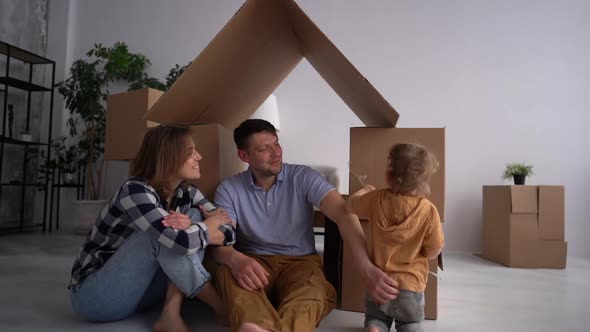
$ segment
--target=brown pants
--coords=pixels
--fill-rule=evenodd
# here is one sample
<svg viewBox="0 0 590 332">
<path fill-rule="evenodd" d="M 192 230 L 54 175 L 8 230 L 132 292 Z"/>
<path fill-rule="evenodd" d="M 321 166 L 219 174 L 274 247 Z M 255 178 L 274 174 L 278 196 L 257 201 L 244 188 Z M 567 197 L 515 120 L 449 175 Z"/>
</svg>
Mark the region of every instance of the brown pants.
<svg viewBox="0 0 590 332">
<path fill-rule="evenodd" d="M 336 297 L 335 289 L 326 279 L 322 269 L 320 257 L 316 254 L 298 257 L 274 255 L 273 256 L 249 255 L 260 263 L 269 273 L 269 284 L 263 290 L 248 291 L 240 287 L 227 266 L 220 267 L 216 274 L 216 280 L 219 291 L 224 302 L 229 307 L 231 329 L 236 332 L 243 322 L 255 323 L 271 331 L 292 332 L 301 332 L 312 331 L 327 314 L 335 307 Z"/>
</svg>

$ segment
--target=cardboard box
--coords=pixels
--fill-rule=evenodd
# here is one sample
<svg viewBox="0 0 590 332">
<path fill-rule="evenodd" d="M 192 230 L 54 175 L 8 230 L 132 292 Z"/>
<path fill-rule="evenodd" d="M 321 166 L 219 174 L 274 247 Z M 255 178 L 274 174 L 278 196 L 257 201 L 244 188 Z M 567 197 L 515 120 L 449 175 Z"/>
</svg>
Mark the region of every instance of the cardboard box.
<svg viewBox="0 0 590 332">
<path fill-rule="evenodd" d="M 172 86 L 149 111 L 147 119 L 161 123 L 218 123 L 227 128 L 234 128 L 244 120 L 249 118 L 264 101 L 290 73 L 304 57 L 366 126 L 394 127 L 399 116 L 393 108 L 344 56 L 299 7 L 293 0 L 247 0 L 239 10 Z"/>
<path fill-rule="evenodd" d="M 431 195 L 428 197 L 438 209 L 442 221 L 444 221 L 445 203 L 445 128 L 350 128 L 350 168 L 355 173 L 350 173 L 349 188 L 349 193 L 353 193 L 363 186 L 355 174 L 367 177 L 365 182 L 373 185 L 378 188 L 383 188 L 387 187 L 385 176 L 388 152 L 392 145 L 398 143 L 416 143 L 425 146 L 435 154 L 439 161 L 440 167 L 430 180 Z M 343 253 L 342 266 L 342 282 L 341 309 L 364 312 L 364 290 L 357 286 L 363 282 L 356 271 L 352 261 L 348 258 L 353 254 L 345 244 Z M 439 266 L 442 270 L 442 255 L 439 259 L 430 261 L 430 271 L 435 274 L 430 274 L 425 292 L 425 318 L 430 319 L 437 319 L 438 315 L 437 304 L 437 285 L 436 274 Z M 367 243 L 371 243 L 368 222 L 361 222 L 364 231 L 367 236 Z"/>
<path fill-rule="evenodd" d="M 192 182 L 210 201 L 213 201 L 216 189 L 220 182 L 226 178 L 244 170 L 244 165 L 238 157 L 233 140 L 233 132 L 217 124 L 211 124 L 209 125 L 190 125 L 191 134 L 195 142 L 196 150 L 201 154 L 203 158 L 200 162 L 200 166 L 202 177 L 198 180 Z M 129 160 L 129 175 L 132 169 L 134 160 Z"/>
<path fill-rule="evenodd" d="M 350 129 L 350 169 L 355 173 L 349 172 L 349 193 L 353 193 L 364 186 L 353 173 L 366 176 L 366 182 L 378 188 L 387 188 L 385 174 L 388 153 L 391 146 L 397 143 L 416 143 L 424 146 L 434 153 L 439 162 L 439 169 L 432 177 L 430 182 L 431 194 L 428 198 L 437 208 L 442 221 L 444 221 L 445 211 L 445 128 L 377 128 L 358 127 Z"/>
<path fill-rule="evenodd" d="M 139 90 L 109 95 L 107 99 L 106 122 L 105 152 L 104 157 L 107 160 L 129 160 L 134 159 L 147 129 L 153 126 L 157 125 L 157 123 L 145 120 L 145 115 L 148 110 L 165 92 L 149 88 Z"/>
<path fill-rule="evenodd" d="M 216 189 L 220 182 L 226 178 L 244 170 L 244 163 L 237 157 L 237 152 L 233 138 L 233 131 L 225 128 L 217 124 L 210 124 L 206 125 L 191 125 L 191 131 L 195 144 L 196 150 L 201 154 L 203 158 L 200 162 L 201 178 L 194 183 L 205 196 L 211 201 L 213 201 Z"/>
<path fill-rule="evenodd" d="M 567 255 L 567 243 L 564 237 L 565 232 L 564 209 L 564 186 L 531 186 L 519 185 L 517 186 L 483 186 L 483 197 L 482 257 L 510 267 L 529 268 L 565 268 Z"/>
</svg>

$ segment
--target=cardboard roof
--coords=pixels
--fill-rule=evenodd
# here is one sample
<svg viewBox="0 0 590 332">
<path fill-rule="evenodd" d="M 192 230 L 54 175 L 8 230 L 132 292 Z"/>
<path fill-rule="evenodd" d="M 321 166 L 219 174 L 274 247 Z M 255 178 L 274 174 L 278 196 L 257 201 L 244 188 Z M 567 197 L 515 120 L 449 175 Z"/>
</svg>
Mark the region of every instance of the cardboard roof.
<svg viewBox="0 0 590 332">
<path fill-rule="evenodd" d="M 256 110 L 305 56 L 309 62 L 366 126 L 381 127 L 394 127 L 399 116 L 393 108 L 344 56 L 299 7 L 293 0 L 247 0 L 239 10 L 165 94 L 152 107 L 146 115 L 147 119 L 162 123 L 218 123 L 228 128 L 233 128 L 253 114 Z"/>
</svg>

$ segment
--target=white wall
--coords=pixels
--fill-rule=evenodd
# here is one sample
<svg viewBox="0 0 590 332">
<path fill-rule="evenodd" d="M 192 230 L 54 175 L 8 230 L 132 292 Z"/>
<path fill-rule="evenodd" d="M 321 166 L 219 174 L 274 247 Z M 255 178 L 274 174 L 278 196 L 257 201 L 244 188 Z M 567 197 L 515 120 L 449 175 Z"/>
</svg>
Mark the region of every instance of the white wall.
<svg viewBox="0 0 590 332">
<path fill-rule="evenodd" d="M 447 208 L 445 228 L 448 249 L 478 252 L 480 245 L 482 184 L 501 184 L 500 175 L 505 164 L 512 161 L 527 161 L 534 164 L 536 175 L 528 180 L 532 184 L 561 184 L 566 186 L 566 232 L 570 255 L 590 257 L 590 241 L 584 241 L 590 230 L 590 210 L 586 208 L 590 156 L 584 128 L 589 122 L 590 50 L 590 1 L 572 1 L 527 0 L 517 1 L 385 1 L 298 0 L 299 4 L 348 58 L 401 114 L 398 127 L 447 127 Z M 174 1 L 132 0 L 73 1 L 75 5 L 70 8 L 71 32 L 68 50 L 76 60 L 97 41 L 109 45 L 118 40 L 126 42 L 132 50 L 145 53 L 152 61 L 151 73 L 161 78 L 176 63 L 185 64 L 200 52 L 241 5 L 240 0 L 178 0 Z M 308 64 L 304 61 L 276 91 L 281 117 L 281 137 L 286 161 L 338 167 L 343 175 L 341 190 L 347 189 L 348 127 L 362 125 L 356 117 Z M 125 167 L 119 166 L 117 181 L 124 176 Z"/>
</svg>

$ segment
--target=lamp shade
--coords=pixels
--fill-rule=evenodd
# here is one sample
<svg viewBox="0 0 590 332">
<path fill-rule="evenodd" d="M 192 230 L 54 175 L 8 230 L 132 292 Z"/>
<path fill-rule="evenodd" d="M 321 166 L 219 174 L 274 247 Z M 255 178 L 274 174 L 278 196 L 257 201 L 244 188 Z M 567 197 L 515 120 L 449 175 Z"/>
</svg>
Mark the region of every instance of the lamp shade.
<svg viewBox="0 0 590 332">
<path fill-rule="evenodd" d="M 280 124 L 278 107 L 276 97 L 274 94 L 271 94 L 255 112 L 249 119 L 262 119 L 267 121 L 271 123 L 278 131 L 280 128 Z"/>
</svg>

